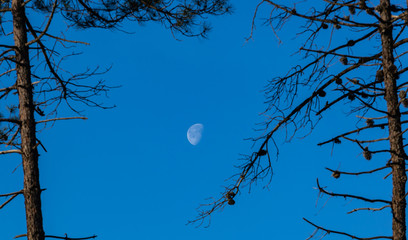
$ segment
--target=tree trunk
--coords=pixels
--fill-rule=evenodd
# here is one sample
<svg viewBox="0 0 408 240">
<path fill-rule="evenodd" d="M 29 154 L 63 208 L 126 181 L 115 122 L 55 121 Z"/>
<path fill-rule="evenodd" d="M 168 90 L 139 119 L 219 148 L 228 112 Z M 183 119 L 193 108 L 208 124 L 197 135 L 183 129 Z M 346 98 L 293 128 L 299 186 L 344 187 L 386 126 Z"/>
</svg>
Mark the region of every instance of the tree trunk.
<svg viewBox="0 0 408 240">
<path fill-rule="evenodd" d="M 405 192 L 405 187 L 407 178 L 405 170 L 405 154 L 404 152 L 401 125 L 401 115 L 398 102 L 397 75 L 397 69 L 394 64 L 392 27 L 390 22 L 391 18 L 390 5 L 390 0 L 381 0 L 380 4 L 384 7 L 381 13 L 381 17 L 384 23 L 380 23 L 380 27 L 382 46 L 382 62 L 384 74 L 385 94 L 385 99 L 387 103 L 388 115 L 389 139 L 391 154 L 391 163 L 393 179 L 392 202 L 392 209 L 393 219 L 392 223 L 393 237 L 394 240 L 406 240 L 406 222 L 405 211 L 406 207 Z"/>
<path fill-rule="evenodd" d="M 16 49 L 15 50 L 17 78 L 16 82 L 19 100 L 19 117 L 21 124 L 20 128 L 21 140 L 21 147 L 24 177 L 24 193 L 26 214 L 27 236 L 27 240 L 44 240 L 44 236 L 41 206 L 41 192 L 39 180 L 38 158 L 38 154 L 36 146 L 36 125 L 34 117 L 33 91 L 31 80 L 31 74 L 29 54 L 27 43 L 26 20 L 25 10 L 22 0 L 12 0 L 13 29 L 14 39 Z"/>
</svg>

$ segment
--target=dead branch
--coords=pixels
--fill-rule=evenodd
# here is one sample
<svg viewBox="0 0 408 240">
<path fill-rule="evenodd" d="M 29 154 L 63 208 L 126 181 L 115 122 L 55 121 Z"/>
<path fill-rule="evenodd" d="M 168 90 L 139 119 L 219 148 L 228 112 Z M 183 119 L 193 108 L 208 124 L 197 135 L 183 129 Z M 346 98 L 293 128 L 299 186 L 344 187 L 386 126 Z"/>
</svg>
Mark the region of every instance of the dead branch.
<svg viewBox="0 0 408 240">
<path fill-rule="evenodd" d="M 17 149 L 12 149 L 14 150 L 10 150 L 0 151 L 0 155 L 8 154 L 15 153 L 21 154 L 22 153 L 21 150 Z"/>
<path fill-rule="evenodd" d="M 49 235 L 45 235 L 44 238 L 53 238 L 57 239 L 72 240 L 83 240 L 96 238 L 97 236 L 95 235 L 87 237 L 77 238 L 72 238 L 67 236 L 67 235 L 64 237 Z M 28 235 L 26 234 L 22 234 L 15 236 L 14 239 L 21 238 L 21 237 L 25 237 Z"/>
<path fill-rule="evenodd" d="M 92 239 L 98 237 L 95 235 L 87 237 L 75 238 L 68 237 L 66 233 L 65 236 L 65 237 L 56 236 L 50 235 L 46 235 L 43 237 L 48 238 L 62 239 L 67 240 L 79 240 Z"/>
<path fill-rule="evenodd" d="M 358 116 L 359 115 L 355 116 L 358 118 L 367 119 L 375 120 L 386 119 L 387 117 L 388 116 L 376 117 L 372 117 Z"/>
<path fill-rule="evenodd" d="M 389 140 L 389 137 L 386 138 L 382 138 L 370 140 L 361 140 L 353 139 L 345 136 L 341 137 L 349 141 L 357 143 L 370 143 L 384 141 Z"/>
<path fill-rule="evenodd" d="M 22 191 L 17 193 L 16 193 L 10 198 L 1 205 L 0 204 L 0 209 L 1 209 L 14 199 L 16 197 L 20 194 L 22 193 Z"/>
<path fill-rule="evenodd" d="M 385 205 L 385 206 L 378 208 L 357 208 L 352 210 L 346 213 L 350 214 L 354 212 L 356 212 L 362 210 L 376 211 L 380 211 L 386 208 L 391 207 L 391 205 Z"/>
<path fill-rule="evenodd" d="M 57 80 L 62 88 L 63 89 L 64 97 L 65 99 L 67 92 L 66 85 L 64 82 L 56 72 L 49 58 L 45 47 L 39 38 L 36 42 L 39 45 L 41 49 L 49 70 L 52 74 Z M 38 36 L 37 35 L 34 29 L 30 23 L 28 19 L 26 19 L 26 24 L 28 28 L 28 29 L 35 38 L 37 39 Z"/>
<path fill-rule="evenodd" d="M 22 194 L 23 192 L 23 190 L 20 190 L 20 191 L 4 194 L 0 194 L 0 197 L 5 197 L 14 195 L 18 194 Z"/>
<path fill-rule="evenodd" d="M 48 33 L 44 33 L 45 35 L 46 36 L 63 42 L 73 43 L 77 44 L 90 45 L 90 43 L 81 41 L 77 41 L 71 40 L 64 38 L 55 36 Z M 35 32 L 39 33 L 41 32 L 37 31 Z"/>
<path fill-rule="evenodd" d="M 317 178 L 317 185 L 320 192 L 330 196 L 337 197 L 352 198 L 368 202 L 372 203 L 379 202 L 389 204 L 391 204 L 391 201 L 389 201 L 381 199 L 370 199 L 363 197 L 355 195 L 347 194 L 342 194 L 329 192 L 325 190 L 325 189 L 320 186 L 319 181 Z"/>
<path fill-rule="evenodd" d="M 52 10 L 47 23 L 44 29 L 41 33 L 40 35 L 39 35 L 29 42 L 26 43 L 26 46 L 28 46 L 39 41 L 46 33 L 48 30 L 54 15 L 56 9 L 58 5 L 58 1 L 56 0 L 54 0 L 54 4 L 53 5 Z"/>
<path fill-rule="evenodd" d="M 20 120 L 12 118 L 0 118 L 0 122 L 7 122 L 14 123 L 19 125 L 21 124 Z"/>
<path fill-rule="evenodd" d="M 284 11 L 288 14 L 292 15 L 293 16 L 301 17 L 301 18 L 313 21 L 315 21 L 327 23 L 333 23 L 333 20 L 327 20 L 318 18 L 318 16 L 310 16 L 301 14 L 297 12 L 295 8 L 292 8 L 284 7 L 281 5 L 275 3 L 270 0 L 264 0 L 264 1 L 269 3 L 274 6 L 274 7 Z M 368 23 L 358 23 L 354 22 L 354 24 L 351 24 L 344 22 L 337 21 L 336 24 L 340 24 L 345 26 L 356 27 L 378 27 L 378 24 Z M 335 11 L 338 9 L 334 9 L 331 11 Z"/>
<path fill-rule="evenodd" d="M 375 127 L 377 127 L 382 128 L 387 126 L 388 124 L 389 123 L 385 123 L 381 124 L 375 124 L 371 126 L 367 126 L 359 128 L 356 129 L 342 134 L 338 135 L 335 137 L 331 138 L 331 139 L 324 142 L 319 143 L 316 145 L 321 146 L 328 143 L 333 142 L 339 139 L 339 138 L 343 138 L 348 135 L 355 133 L 358 133 L 362 131 L 363 130 L 369 129 Z M 408 120 L 400 122 L 403 123 L 401 124 L 408 123 Z"/>
<path fill-rule="evenodd" d="M 364 238 L 349 234 L 345 232 L 343 232 L 332 230 L 327 229 L 317 225 L 313 223 L 305 218 L 302 219 L 318 229 L 323 231 L 327 233 L 328 234 L 332 233 L 341 235 L 351 237 L 349 238 L 360 240 L 365 240 L 382 239 L 392 239 L 392 237 L 386 236 L 380 236 Z"/>
<path fill-rule="evenodd" d="M 62 118 L 57 118 L 42 120 L 36 122 L 37 124 L 42 123 L 54 121 L 65 120 L 79 119 L 86 120 L 89 118 L 83 117 L 64 117 Z"/>
<path fill-rule="evenodd" d="M 368 174 L 372 173 L 385 169 L 389 168 L 391 167 L 387 165 L 387 166 L 382 167 L 367 171 L 357 172 L 347 172 L 335 170 L 328 168 L 324 168 L 334 173 L 336 172 L 336 173 L 348 175 L 357 175 Z"/>
</svg>

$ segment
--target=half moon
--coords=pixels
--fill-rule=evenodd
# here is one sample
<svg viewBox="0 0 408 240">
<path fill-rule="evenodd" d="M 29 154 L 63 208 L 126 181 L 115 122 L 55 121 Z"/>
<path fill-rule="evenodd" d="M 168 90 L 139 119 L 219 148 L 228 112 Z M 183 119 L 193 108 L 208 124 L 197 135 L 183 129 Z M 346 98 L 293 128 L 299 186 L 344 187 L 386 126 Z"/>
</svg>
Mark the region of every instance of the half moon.
<svg viewBox="0 0 408 240">
<path fill-rule="evenodd" d="M 187 138 L 189 142 L 193 145 L 197 145 L 200 141 L 202 137 L 202 133 L 204 128 L 203 124 L 198 123 L 193 125 L 188 129 L 187 134 Z"/>
</svg>

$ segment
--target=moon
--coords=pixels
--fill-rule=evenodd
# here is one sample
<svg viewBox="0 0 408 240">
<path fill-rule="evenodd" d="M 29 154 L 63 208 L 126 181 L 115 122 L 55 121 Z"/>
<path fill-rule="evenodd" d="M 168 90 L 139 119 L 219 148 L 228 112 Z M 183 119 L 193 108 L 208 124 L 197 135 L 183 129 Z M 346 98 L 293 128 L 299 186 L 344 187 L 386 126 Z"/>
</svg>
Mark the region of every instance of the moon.
<svg viewBox="0 0 408 240">
<path fill-rule="evenodd" d="M 203 124 L 198 123 L 189 127 L 188 131 L 187 132 L 187 138 L 189 142 L 193 145 L 197 145 L 200 141 L 201 140 L 204 127 Z"/>
</svg>

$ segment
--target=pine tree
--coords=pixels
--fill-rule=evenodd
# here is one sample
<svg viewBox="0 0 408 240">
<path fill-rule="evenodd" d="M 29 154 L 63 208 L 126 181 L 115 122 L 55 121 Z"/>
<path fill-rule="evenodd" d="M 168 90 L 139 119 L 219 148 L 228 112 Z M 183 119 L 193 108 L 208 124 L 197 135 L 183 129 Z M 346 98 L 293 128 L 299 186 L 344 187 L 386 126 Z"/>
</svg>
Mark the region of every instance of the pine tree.
<svg viewBox="0 0 408 240">
<path fill-rule="evenodd" d="M 319 127 L 318 122 L 328 112 L 348 106 L 351 113 L 360 113 L 352 130 L 345 131 L 317 145 L 324 145 L 329 143 L 340 144 L 344 141 L 348 141 L 360 148 L 365 159 L 370 160 L 375 156 L 381 159 L 381 167 L 360 172 L 328 169 L 333 177 L 341 181 L 342 177 L 369 174 L 389 169 L 392 175 L 392 199 L 371 199 L 367 197 L 329 191 L 317 182 L 317 188 L 322 195 L 360 200 L 364 202 L 383 204 L 376 211 L 391 209 L 392 236 L 373 236 L 366 238 L 337 230 L 328 229 L 304 219 L 326 235 L 330 233 L 357 239 L 387 239 L 406 240 L 406 164 L 407 156 L 404 149 L 406 130 L 402 124 L 408 122 L 404 117 L 407 113 L 408 102 L 406 94 L 408 83 L 402 76 L 408 69 L 405 65 L 406 59 L 406 39 L 407 6 L 398 1 L 382 0 L 377 1 L 355 0 L 285 1 L 264 0 L 257 5 L 254 20 L 263 8 L 271 10 L 267 22 L 272 28 L 279 41 L 279 31 L 295 17 L 303 23 L 296 35 L 301 42 L 298 54 L 304 57 L 303 64 L 292 66 L 288 74 L 269 81 L 266 91 L 267 105 L 266 113 L 271 117 L 265 121 L 265 134 L 254 139 L 258 150 L 246 158 L 245 163 L 240 166 L 235 181 L 226 187 L 226 192 L 210 205 L 210 208 L 203 209 L 193 222 L 199 222 L 209 217 L 212 213 L 228 204 L 238 203 L 237 196 L 241 193 L 242 188 L 272 176 L 272 166 L 271 157 L 276 153 L 274 137 L 281 129 L 288 133 L 287 140 L 291 139 L 301 130 L 312 130 Z M 374 137 L 366 140 L 364 136 Z M 305 94 L 309 95 L 305 98 L 301 99 Z M 384 153 L 389 154 L 384 159 Z M 387 138 L 381 137 L 385 133 Z"/>
<path fill-rule="evenodd" d="M 187 36 L 206 36 L 209 28 L 204 18 L 213 15 L 227 14 L 230 10 L 227 0 L 196 0 L 178 1 L 156 0 L 103 0 L 99 1 L 79 0 L 54 0 L 50 1 L 42 0 L 3 0 L 0 6 L 0 34 L 4 44 L 0 45 L 2 49 L 0 63 L 2 68 L 1 79 L 0 100 L 16 101 L 15 105 L 8 105 L 8 113 L 0 115 L 0 122 L 4 126 L 0 132 L 0 154 L 21 154 L 24 174 L 24 185 L 23 190 L 11 193 L 0 195 L 2 197 L 11 197 L 0 206 L 0 209 L 21 193 L 24 197 L 25 202 L 27 233 L 16 237 L 26 236 L 28 240 L 43 240 L 47 238 L 56 238 L 71 239 L 67 236 L 63 237 L 46 235 L 44 231 L 41 204 L 41 188 L 39 180 L 39 170 L 38 166 L 39 156 L 38 151 L 40 147 L 44 149 L 37 131 L 38 125 L 60 120 L 73 119 L 85 117 L 57 117 L 58 106 L 66 105 L 75 113 L 79 113 L 73 103 L 81 103 L 87 106 L 107 108 L 93 98 L 110 89 L 101 80 L 93 85 L 88 85 L 82 80 L 103 73 L 97 70 L 90 70 L 80 73 L 70 73 L 68 69 L 62 69 L 60 64 L 67 56 L 58 55 L 58 49 L 71 45 L 87 43 L 69 40 L 65 35 L 53 35 L 52 21 L 64 21 L 69 23 L 68 28 L 73 27 L 80 29 L 98 28 L 103 29 L 125 29 L 126 22 L 135 21 L 140 23 L 153 21 L 162 23 L 164 27 L 171 30 L 174 35 L 179 34 Z M 34 18 L 45 17 L 45 23 L 42 28 L 34 25 Z M 90 236 L 82 239 L 95 238 Z"/>
</svg>

